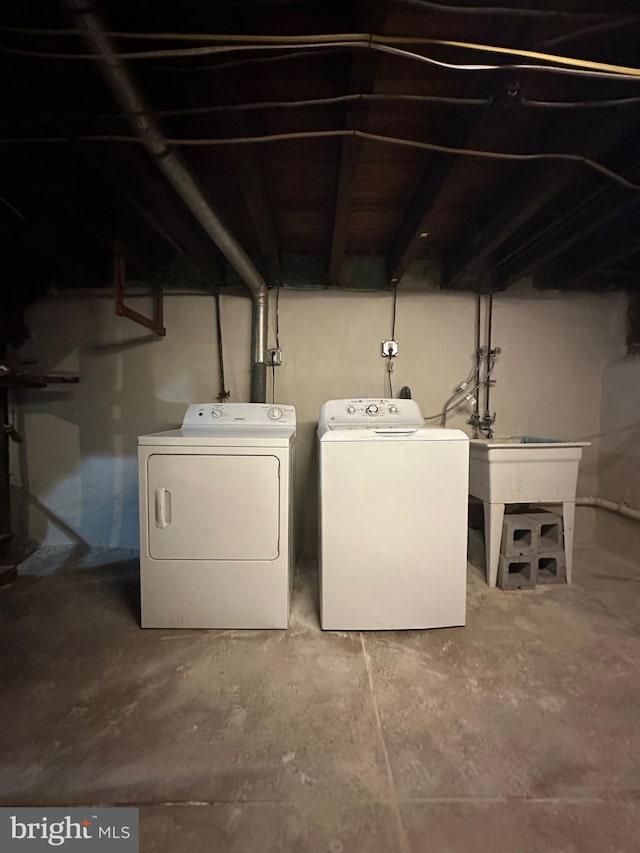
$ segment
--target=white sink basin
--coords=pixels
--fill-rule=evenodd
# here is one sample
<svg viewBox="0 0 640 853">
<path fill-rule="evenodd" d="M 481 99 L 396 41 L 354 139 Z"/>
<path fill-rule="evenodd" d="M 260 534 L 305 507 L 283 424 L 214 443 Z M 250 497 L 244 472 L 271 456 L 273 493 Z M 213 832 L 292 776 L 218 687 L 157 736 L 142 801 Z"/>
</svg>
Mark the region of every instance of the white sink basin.
<svg viewBox="0 0 640 853">
<path fill-rule="evenodd" d="M 575 500 L 579 464 L 584 446 L 588 446 L 589 442 L 522 443 L 517 440 L 510 441 L 471 439 L 470 446 L 469 492 L 484 501 L 500 503 L 532 503 L 536 502 L 555 503 Z"/>
<path fill-rule="evenodd" d="M 539 442 L 523 443 L 518 440 L 474 439 L 469 442 L 469 493 L 484 502 L 484 516 L 487 580 L 490 586 L 496 585 L 505 503 L 537 503 L 562 504 L 567 584 L 571 582 L 574 519 L 578 469 L 583 449 L 590 442 Z"/>
</svg>

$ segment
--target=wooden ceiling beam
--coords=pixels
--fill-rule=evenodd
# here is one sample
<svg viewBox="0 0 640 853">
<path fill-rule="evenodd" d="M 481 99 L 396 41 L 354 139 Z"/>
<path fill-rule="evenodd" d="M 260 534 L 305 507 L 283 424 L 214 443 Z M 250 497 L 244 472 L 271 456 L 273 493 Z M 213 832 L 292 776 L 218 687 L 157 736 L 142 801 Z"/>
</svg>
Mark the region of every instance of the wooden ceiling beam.
<svg viewBox="0 0 640 853">
<path fill-rule="evenodd" d="M 330 285 L 338 286 L 346 249 L 350 208 L 362 146 L 362 140 L 354 136 L 348 136 L 343 139 L 337 177 L 329 267 Z M 356 52 L 352 60 L 347 93 L 368 94 L 373 93 L 377 72 L 376 58 L 371 52 Z M 361 0 L 355 31 L 383 34 L 387 15 L 386 3 Z M 357 129 L 365 130 L 370 106 L 367 102 L 357 102 L 345 108 L 344 121 L 344 130 Z"/>
<path fill-rule="evenodd" d="M 247 208 L 259 243 L 265 266 L 269 285 L 282 283 L 282 272 L 279 245 L 276 226 L 272 211 L 266 165 L 262 153 L 252 146 L 234 145 L 230 151 Z M 247 135 L 256 135 L 252 132 Z"/>
<path fill-rule="evenodd" d="M 606 239 L 589 241 L 589 243 L 579 245 L 571 252 L 559 258 L 554 273 L 554 277 L 557 283 L 561 284 L 563 280 L 575 280 L 581 277 L 605 270 L 620 262 L 632 257 L 640 253 L 640 237 L 630 235 L 629 229 L 621 228 L 607 232 Z"/>
<path fill-rule="evenodd" d="M 121 144 L 116 147 L 118 161 L 126 170 L 126 185 L 120 182 L 110 170 L 104 169 L 103 176 L 114 184 L 115 188 L 133 207 L 154 231 L 175 251 L 187 257 L 203 283 L 215 288 L 225 281 L 225 261 L 223 255 L 199 227 L 194 227 L 195 223 L 191 213 L 165 180 L 144 151 L 134 146 Z"/>
<path fill-rule="evenodd" d="M 405 213 L 401 225 L 391 241 L 387 254 L 387 264 L 391 281 L 396 283 L 407 270 L 410 264 L 419 253 L 423 239 L 428 238 L 428 221 L 431 210 L 438 197 L 446 191 L 446 187 L 458 162 L 458 156 L 437 153 L 432 153 L 429 158 L 425 169 Z M 464 147 L 479 149 L 484 148 L 487 136 L 494 124 L 496 112 L 494 108 L 490 108 L 476 124 L 467 138 Z"/>
<path fill-rule="evenodd" d="M 534 276 L 555 260 L 591 236 L 603 231 L 608 224 L 640 204 L 636 192 L 617 186 L 607 192 L 594 196 L 590 203 L 584 204 L 576 211 L 575 215 L 570 214 L 557 224 L 551 223 L 545 234 L 538 239 L 533 238 L 532 242 L 514 255 L 506 262 L 501 264 L 499 255 L 494 261 L 498 285 L 502 290 L 524 276 Z M 577 266 L 581 265 L 580 257 L 589 252 L 589 246 L 579 245 L 578 253 L 572 253 Z M 568 258 L 563 266 L 567 267 Z"/>
<path fill-rule="evenodd" d="M 420 251 L 429 231 L 429 215 L 437 199 L 445 193 L 459 161 L 459 156 L 435 152 L 429 155 L 421 178 L 405 212 L 402 222 L 389 244 L 387 252 L 387 265 L 391 281 L 396 283 L 407 270 Z M 447 142 L 454 146 L 460 146 L 461 139 L 465 140 L 462 147 L 469 149 L 482 149 L 496 137 L 494 132 L 496 118 L 503 110 L 514 106 L 507 97 L 498 101 L 492 100 L 488 109 L 484 110 L 479 118 L 470 129 L 464 120 L 464 114 L 452 109 Z M 504 21 L 493 19 L 489 25 L 483 39 L 488 43 L 502 44 L 519 36 L 525 38 L 526 31 L 522 23 L 514 33 L 512 24 L 506 25 Z M 491 97 L 495 92 L 495 84 L 485 84 L 479 91 L 473 76 L 466 86 L 463 97 Z"/>
<path fill-rule="evenodd" d="M 236 175 L 259 247 L 263 262 L 265 275 L 268 284 L 276 285 L 282 283 L 282 266 L 277 224 L 274 214 L 267 163 L 262 149 L 258 146 L 237 144 L 230 146 L 229 153 L 233 162 Z M 218 122 L 221 136 L 247 137 L 259 136 L 269 132 L 263 114 L 231 112 Z M 234 94 L 238 103 L 254 99 L 255 81 L 252 72 L 245 70 L 236 74 L 234 78 Z"/>
<path fill-rule="evenodd" d="M 471 287 L 484 272 L 495 252 L 538 214 L 563 191 L 568 187 L 582 167 L 561 162 L 547 170 L 538 168 L 534 177 L 528 177 L 522 190 L 518 191 L 519 181 L 515 179 L 509 183 L 510 198 L 499 207 L 494 201 L 492 216 L 487 210 L 484 216 L 485 224 L 474 223 L 447 252 L 443 260 L 443 288 L 462 289 Z M 597 157 L 613 145 L 628 128 L 629 118 L 627 111 L 620 110 L 600 119 L 595 131 L 591 128 L 588 117 L 572 114 L 557 123 L 546 148 L 547 152 L 575 151 L 592 158 Z"/>
</svg>

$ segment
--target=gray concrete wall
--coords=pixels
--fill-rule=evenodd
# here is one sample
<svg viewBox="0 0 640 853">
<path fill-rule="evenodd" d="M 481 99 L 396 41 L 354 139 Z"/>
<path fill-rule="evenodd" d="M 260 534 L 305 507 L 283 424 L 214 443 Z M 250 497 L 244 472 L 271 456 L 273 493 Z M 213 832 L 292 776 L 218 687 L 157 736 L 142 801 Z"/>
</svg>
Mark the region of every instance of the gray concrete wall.
<svg viewBox="0 0 640 853">
<path fill-rule="evenodd" d="M 600 495 L 617 503 L 624 502 L 633 507 L 640 508 L 640 354 L 619 359 L 606 367 L 603 377 L 601 428 L 603 433 L 599 461 L 599 475 Z M 599 511 L 597 515 L 596 540 L 615 553 L 636 562 L 640 562 L 640 523 L 605 511 Z"/>
<path fill-rule="evenodd" d="M 14 412 L 26 444 L 12 447 L 14 502 L 18 534 L 52 546 L 82 540 L 94 546 L 137 546 L 136 435 L 179 424 L 188 403 L 215 399 L 219 389 L 214 301 L 210 295 L 173 295 L 165 296 L 166 339 L 155 338 L 125 318 L 116 317 L 110 300 L 92 295 L 67 295 L 35 304 L 28 315 L 32 338 L 16 355 L 37 356 L 39 370 L 75 370 L 83 377 L 80 385 L 20 393 Z M 492 407 L 497 413 L 496 436 L 540 435 L 559 438 L 594 438 L 581 466 L 580 493 L 598 494 L 598 457 L 603 375 L 624 353 L 626 299 L 620 295 L 540 293 L 523 287 L 495 296 L 493 342 L 504 350 L 495 369 Z M 386 363 L 380 356 L 380 342 L 391 335 L 391 293 L 298 292 L 281 290 L 279 306 L 280 343 L 285 363 L 276 372 L 275 401 L 296 405 L 298 418 L 298 545 L 305 554 L 314 554 L 316 539 L 315 431 L 319 407 L 327 398 L 388 395 Z M 476 300 L 472 294 L 445 293 L 430 289 L 425 282 L 404 282 L 398 292 L 396 330 L 400 353 L 394 364 L 394 391 L 408 384 L 425 415 L 437 414 L 457 383 L 466 377 L 474 363 Z M 225 368 L 232 401 L 247 401 L 249 392 L 250 301 L 239 296 L 222 297 Z M 595 533 L 595 510 L 585 509 L 578 515 L 578 541 L 589 541 Z M 271 294 L 269 344 L 275 344 L 275 293 Z M 468 410 L 451 417 L 448 425 L 467 429 Z M 132 298 L 132 308 L 148 311 L 147 299 Z"/>
</svg>

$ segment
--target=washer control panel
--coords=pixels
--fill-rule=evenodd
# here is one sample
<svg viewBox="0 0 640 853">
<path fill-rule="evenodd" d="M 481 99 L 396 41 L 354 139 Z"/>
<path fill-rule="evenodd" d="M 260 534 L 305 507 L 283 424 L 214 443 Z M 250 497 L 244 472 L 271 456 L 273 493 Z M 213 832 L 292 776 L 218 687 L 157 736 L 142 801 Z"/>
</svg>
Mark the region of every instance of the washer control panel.
<svg viewBox="0 0 640 853">
<path fill-rule="evenodd" d="M 295 407 L 287 405 L 255 403 L 197 403 L 189 405 L 183 421 L 183 426 L 191 427 L 203 425 L 236 426 L 295 426 L 296 422 Z"/>
<path fill-rule="evenodd" d="M 331 429 L 353 427 L 364 428 L 423 427 L 424 423 L 420 409 L 416 401 L 412 400 L 381 398 L 362 398 L 356 399 L 327 401 L 322 407 L 320 417 L 320 425 Z"/>
</svg>

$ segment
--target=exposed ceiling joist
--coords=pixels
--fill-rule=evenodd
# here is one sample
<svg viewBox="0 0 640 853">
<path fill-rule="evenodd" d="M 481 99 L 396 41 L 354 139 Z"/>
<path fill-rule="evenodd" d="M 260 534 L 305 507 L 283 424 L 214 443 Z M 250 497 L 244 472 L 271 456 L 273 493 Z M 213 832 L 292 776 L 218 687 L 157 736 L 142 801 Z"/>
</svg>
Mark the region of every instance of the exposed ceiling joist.
<svg viewBox="0 0 640 853">
<path fill-rule="evenodd" d="M 408 206 L 400 226 L 390 242 L 387 258 L 388 271 L 392 282 L 398 281 L 421 250 L 423 240 L 429 237 L 429 214 L 437 199 L 445 193 L 458 163 L 458 157 L 435 152 L 428 157 L 424 171 Z M 501 106 L 490 100 L 494 94 L 492 82 L 484 83 L 479 89 L 472 77 L 466 84 L 462 98 L 486 97 L 491 102 L 488 109 L 484 109 L 470 130 L 464 126 L 465 112 L 453 112 L 450 124 L 450 145 L 459 146 L 461 138 L 466 140 L 462 146 L 467 149 L 483 149 L 486 145 L 490 148 L 497 114 Z M 487 29 L 484 39 L 487 43 L 501 44 L 506 35 L 504 21 L 494 19 Z"/>
<path fill-rule="evenodd" d="M 156 118 L 246 253 L 256 259 L 267 280 L 277 283 L 285 273 L 291 286 L 385 287 L 406 270 L 412 258 L 444 258 L 444 286 L 486 291 L 528 269 L 565 275 L 568 287 L 578 282 L 574 273 L 597 243 L 616 245 L 619 233 L 631 244 L 637 233 L 637 209 L 626 205 L 626 190 L 619 188 L 637 147 L 640 105 L 637 47 L 640 18 L 622 23 L 610 0 L 605 21 L 577 29 L 570 17 L 577 0 L 554 0 L 555 15 L 493 14 L 487 6 L 463 11 L 455 4 L 400 3 L 395 0 L 357 0 L 336 4 L 307 0 L 157 3 L 152 24 L 139 4 L 99 0 L 122 54 L 133 51 L 135 74 Z M 9 4 L 2 17 L 15 29 L 1 33 L 0 65 L 8 81 L 0 131 L 9 205 L 30 214 L 34 257 L 41 237 L 51 252 L 40 280 L 59 286 L 84 282 L 105 286 L 105 249 L 117 235 L 139 256 L 136 277 L 192 287 L 196 266 L 216 285 L 226 283 L 225 267 L 202 241 L 188 208 L 152 175 L 92 62 L 82 59 L 80 43 L 58 30 L 70 24 L 62 5 L 37 2 L 48 10 L 39 22 L 24 4 Z M 596 204 L 581 214 L 584 196 L 603 188 L 617 213 Z M 530 49 L 567 56 L 561 68 L 551 55 L 539 59 L 546 67 L 531 68 Z M 586 155 L 613 173 L 611 183 L 579 163 Z M 620 281 L 640 265 L 637 253 L 611 272 Z M 4 246 L 9 252 L 15 215 L 6 204 Z M 383 34 L 374 51 L 361 36 L 355 46 L 346 33 Z M 59 208 L 77 193 L 78 224 Z M 340 135 L 351 129 L 371 132 L 376 140 Z M 210 45 L 196 33 L 216 35 L 223 42 Z M 576 55 L 592 64 L 569 68 Z M 98 237 L 80 237 L 88 227 L 103 233 Z"/>
<path fill-rule="evenodd" d="M 238 144 L 231 146 L 229 151 L 262 257 L 267 281 L 274 285 L 282 282 L 281 254 L 267 168 L 263 151 L 259 146 Z M 238 112 L 227 115 L 223 121 L 216 122 L 221 136 L 249 137 L 265 134 L 266 129 L 263 114 Z M 237 102 L 254 99 L 255 78 L 245 70 L 234 75 L 232 92 Z"/>
<path fill-rule="evenodd" d="M 281 283 L 282 279 L 281 261 L 276 228 L 273 216 L 265 164 L 261 153 L 252 146 L 238 146 L 231 147 L 231 154 L 247 207 L 260 247 L 264 262 L 268 281 L 271 285 Z"/>
<path fill-rule="evenodd" d="M 565 252 L 593 235 L 597 236 L 609 222 L 640 204 L 637 193 L 617 186 L 595 194 L 591 201 L 581 205 L 574 215 L 570 213 L 557 223 L 553 221 L 549 224 L 548 229 L 539 239 L 534 239 L 520 251 L 516 253 L 503 263 L 497 258 L 495 264 L 497 268 L 496 277 L 499 287 L 503 288 L 508 286 L 524 276 L 533 276 Z"/>
<path fill-rule="evenodd" d="M 523 187 L 514 181 L 515 190 L 510 201 L 501 207 L 490 217 L 485 225 L 474 224 L 446 253 L 443 265 L 443 287 L 459 290 L 471 286 L 482 275 L 489 260 L 496 250 L 538 214 L 572 182 L 580 166 L 568 164 L 560 164 L 548 170 L 536 170 L 536 174 Z M 587 157 L 596 157 L 613 145 L 624 132 L 628 124 L 628 114 L 615 110 L 612 115 L 606 117 L 592 133 L 587 133 L 588 119 L 581 115 L 569 114 L 565 119 L 558 121 L 547 142 L 547 151 L 571 150 L 574 146 Z"/>
<path fill-rule="evenodd" d="M 127 171 L 126 177 L 128 190 L 106 169 L 105 176 L 110 175 L 113 184 L 118 191 L 166 242 L 175 251 L 188 259 L 189 264 L 203 284 L 215 288 L 224 282 L 225 274 L 224 258 L 201 233 L 200 228 L 194 228 L 194 221 L 190 213 L 160 174 L 144 151 L 133 146 L 121 144 L 117 149 L 119 159 Z"/>
<path fill-rule="evenodd" d="M 574 280 L 578 278 L 600 272 L 610 268 L 640 253 L 640 236 L 630 241 L 624 229 L 621 229 L 617 237 L 604 240 L 591 241 L 587 244 L 582 244 L 567 255 L 559 259 L 556 270 L 556 279 L 563 279 L 570 278 Z"/>
<path fill-rule="evenodd" d="M 338 172 L 329 265 L 329 283 L 334 286 L 338 286 L 347 243 L 348 223 L 357 170 L 362 147 L 362 140 L 354 136 L 348 136 L 343 139 Z M 357 52 L 352 59 L 348 89 L 348 93 L 369 94 L 373 92 L 376 78 L 376 57 L 368 52 Z M 361 0 L 356 31 L 380 34 L 384 32 L 386 17 L 386 4 L 377 0 L 370 2 Z M 359 101 L 346 107 L 344 117 L 344 129 L 366 129 L 370 103 Z"/>
</svg>

